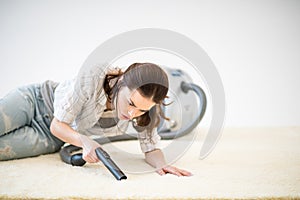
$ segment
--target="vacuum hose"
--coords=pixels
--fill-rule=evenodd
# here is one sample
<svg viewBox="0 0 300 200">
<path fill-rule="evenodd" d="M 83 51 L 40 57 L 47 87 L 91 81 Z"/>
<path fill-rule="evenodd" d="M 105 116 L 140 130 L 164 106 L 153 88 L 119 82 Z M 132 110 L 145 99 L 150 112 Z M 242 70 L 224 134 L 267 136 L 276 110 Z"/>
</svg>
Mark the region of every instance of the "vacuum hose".
<svg viewBox="0 0 300 200">
<path fill-rule="evenodd" d="M 181 137 L 191 132 L 200 122 L 205 114 L 207 101 L 206 96 L 204 92 L 199 86 L 192 83 L 187 83 L 183 81 L 182 83 L 181 81 L 181 88 L 184 93 L 188 93 L 190 91 L 194 91 L 198 97 L 199 99 L 200 104 L 199 109 L 196 116 L 193 121 L 192 121 L 187 125 L 176 131 L 168 131 L 158 132 L 158 133 L 161 137 L 161 138 L 166 140 Z M 63 161 L 68 164 L 70 164 L 74 166 L 82 166 L 86 163 L 83 159 L 81 153 L 76 154 L 72 155 L 72 151 L 73 152 L 80 150 L 81 148 L 73 145 L 69 145 L 65 147 L 63 147 L 60 151 L 60 156 L 62 160 Z M 95 139 L 95 141 L 102 145 L 110 142 L 130 140 L 135 140 L 138 138 L 127 134 L 123 134 L 125 135 L 111 136 L 113 137 L 101 138 Z"/>
<path fill-rule="evenodd" d="M 207 102 L 205 93 L 204 92 L 199 86 L 192 83 L 187 83 L 183 81 L 182 83 L 181 81 L 181 88 L 184 93 L 188 93 L 190 91 L 194 91 L 197 95 L 198 96 L 200 105 L 196 116 L 193 121 L 192 121 L 184 127 L 176 131 L 164 131 L 158 134 L 160 135 L 162 139 L 172 139 L 176 138 L 181 137 L 189 133 L 199 124 L 203 117 L 205 113 L 206 109 Z"/>
</svg>

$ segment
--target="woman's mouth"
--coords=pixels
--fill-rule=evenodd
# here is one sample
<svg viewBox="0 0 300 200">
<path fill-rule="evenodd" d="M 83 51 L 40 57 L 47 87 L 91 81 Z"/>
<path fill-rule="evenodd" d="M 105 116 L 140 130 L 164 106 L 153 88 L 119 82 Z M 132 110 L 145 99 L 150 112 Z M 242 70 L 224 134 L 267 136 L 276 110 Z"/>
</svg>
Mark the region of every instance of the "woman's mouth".
<svg viewBox="0 0 300 200">
<path fill-rule="evenodd" d="M 126 120 L 127 120 L 131 119 L 127 116 L 123 114 L 122 113 L 122 117 Z"/>
</svg>

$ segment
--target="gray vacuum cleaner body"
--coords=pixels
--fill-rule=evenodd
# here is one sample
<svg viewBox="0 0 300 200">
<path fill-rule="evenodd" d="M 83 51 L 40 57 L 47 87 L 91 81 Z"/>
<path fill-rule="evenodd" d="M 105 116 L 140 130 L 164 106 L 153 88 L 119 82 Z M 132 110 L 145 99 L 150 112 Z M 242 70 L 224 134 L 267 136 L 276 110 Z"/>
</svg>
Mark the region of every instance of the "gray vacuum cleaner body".
<svg viewBox="0 0 300 200">
<path fill-rule="evenodd" d="M 170 118 L 170 121 L 163 120 L 158 129 L 158 132 L 164 132 L 177 131 L 184 127 L 190 125 L 190 122 L 194 120 L 199 112 L 199 108 L 200 104 L 199 102 L 199 98 L 196 93 L 192 92 L 187 92 L 182 89 L 182 83 L 190 83 L 192 79 L 189 75 L 182 70 L 178 69 L 174 69 L 163 67 L 163 69 L 167 72 L 169 80 L 169 89 L 168 96 L 169 98 L 165 100 L 167 104 L 171 102 L 172 103 L 164 108 L 164 113 L 166 117 Z"/>
</svg>

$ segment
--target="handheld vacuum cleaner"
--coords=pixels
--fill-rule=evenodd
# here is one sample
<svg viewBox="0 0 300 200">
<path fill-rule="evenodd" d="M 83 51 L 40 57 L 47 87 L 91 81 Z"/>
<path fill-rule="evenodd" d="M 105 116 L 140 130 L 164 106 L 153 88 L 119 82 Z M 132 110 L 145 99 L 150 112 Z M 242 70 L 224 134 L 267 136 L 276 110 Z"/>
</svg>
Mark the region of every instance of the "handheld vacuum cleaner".
<svg viewBox="0 0 300 200">
<path fill-rule="evenodd" d="M 173 102 L 164 108 L 163 113 L 170 119 L 169 121 L 162 119 L 158 128 L 158 133 L 161 137 L 161 139 L 166 140 L 174 139 L 185 135 L 191 132 L 200 122 L 205 114 L 207 101 L 205 93 L 202 88 L 195 84 L 190 82 L 192 80 L 190 76 L 180 69 L 174 69 L 163 67 L 168 75 L 169 81 L 169 91 L 168 96 Z M 114 176 L 118 180 L 127 179 L 126 175 L 121 170 L 114 162 L 111 158 L 108 153 L 101 148 L 96 148 L 96 155 Z M 81 149 L 81 148 L 73 145 L 69 145 L 61 149 L 60 154 L 61 159 L 66 163 L 75 166 L 83 166 L 86 162 L 83 160 L 81 152 L 73 155 L 72 153 Z M 136 132 L 132 134 L 127 134 L 95 139 L 95 141 L 102 145 L 109 142 L 132 140 L 137 140 Z"/>
</svg>

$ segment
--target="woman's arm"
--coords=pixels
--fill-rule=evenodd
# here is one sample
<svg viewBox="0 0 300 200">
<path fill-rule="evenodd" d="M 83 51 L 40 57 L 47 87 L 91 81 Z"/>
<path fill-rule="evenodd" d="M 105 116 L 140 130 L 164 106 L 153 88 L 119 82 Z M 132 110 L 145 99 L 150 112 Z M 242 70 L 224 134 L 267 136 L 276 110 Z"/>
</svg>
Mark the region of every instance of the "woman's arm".
<svg viewBox="0 0 300 200">
<path fill-rule="evenodd" d="M 96 156 L 95 149 L 101 146 L 99 144 L 86 136 L 81 134 L 77 132 L 68 125 L 67 123 L 61 122 L 55 118 L 54 118 L 51 123 L 50 128 L 51 133 L 58 138 L 67 143 L 69 143 L 82 148 L 83 150 L 83 159 L 88 162 L 90 163 L 94 163 L 99 161 L 98 157 Z"/>
<path fill-rule="evenodd" d="M 68 125 L 67 123 L 61 122 L 55 118 L 54 118 L 50 126 L 50 130 L 53 135 L 65 142 L 68 143 L 72 144 L 79 147 L 82 147 L 82 145 L 81 141 L 79 137 L 79 133 L 77 132 Z"/>
<path fill-rule="evenodd" d="M 189 176 L 193 175 L 189 172 L 185 170 L 177 168 L 173 166 L 168 166 L 165 160 L 163 152 L 159 149 L 154 149 L 153 151 L 147 152 L 145 154 L 145 158 L 146 162 L 156 169 L 157 173 L 161 175 L 163 175 L 167 173 L 170 173 L 179 176 Z"/>
<path fill-rule="evenodd" d="M 163 153 L 160 149 L 155 149 L 153 150 L 145 153 L 145 158 L 146 162 L 152 166 L 153 167 L 158 169 L 159 168 L 165 167 L 166 163 Z"/>
</svg>

